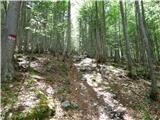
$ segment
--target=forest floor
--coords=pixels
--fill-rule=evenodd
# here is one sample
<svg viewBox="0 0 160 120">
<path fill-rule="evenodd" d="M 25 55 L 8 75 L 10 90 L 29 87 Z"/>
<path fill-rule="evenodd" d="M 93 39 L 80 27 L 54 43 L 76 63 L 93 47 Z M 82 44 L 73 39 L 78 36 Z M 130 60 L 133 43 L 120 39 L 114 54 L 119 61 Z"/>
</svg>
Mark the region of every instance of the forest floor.
<svg viewBox="0 0 160 120">
<path fill-rule="evenodd" d="M 160 101 L 153 102 L 148 98 L 148 94 L 150 89 L 150 85 L 144 79 L 140 78 L 132 79 L 127 76 L 127 71 L 122 67 L 120 67 L 112 63 L 101 64 L 97 64 L 94 59 L 88 58 L 81 58 L 75 57 L 67 60 L 63 62 L 61 57 L 57 58 L 50 55 L 34 55 L 34 57 L 30 57 L 26 55 L 16 55 L 17 68 L 16 77 L 11 81 L 6 81 L 1 83 L 1 96 L 2 94 L 1 103 L 1 113 L 4 120 L 72 120 L 143 120 L 160 120 Z M 30 64 L 30 67 L 27 66 Z"/>
</svg>

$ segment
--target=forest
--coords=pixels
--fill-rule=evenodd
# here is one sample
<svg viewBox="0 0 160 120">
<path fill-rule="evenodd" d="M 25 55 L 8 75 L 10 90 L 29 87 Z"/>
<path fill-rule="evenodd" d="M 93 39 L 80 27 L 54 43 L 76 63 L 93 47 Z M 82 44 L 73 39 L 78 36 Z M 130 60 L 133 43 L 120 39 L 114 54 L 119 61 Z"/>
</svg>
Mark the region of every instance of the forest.
<svg viewBox="0 0 160 120">
<path fill-rule="evenodd" d="M 1 87 L 0 92 L 1 94 L 0 119 L 5 120 L 160 120 L 160 29 L 160 0 L 67 0 L 56 0 L 18 1 L 0 0 L 1 18 Z"/>
</svg>

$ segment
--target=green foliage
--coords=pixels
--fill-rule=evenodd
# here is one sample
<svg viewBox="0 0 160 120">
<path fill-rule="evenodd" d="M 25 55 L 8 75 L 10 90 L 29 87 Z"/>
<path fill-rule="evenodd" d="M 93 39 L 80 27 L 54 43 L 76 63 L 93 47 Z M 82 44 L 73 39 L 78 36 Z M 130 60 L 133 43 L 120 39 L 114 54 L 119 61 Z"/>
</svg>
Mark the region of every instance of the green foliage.
<svg viewBox="0 0 160 120">
<path fill-rule="evenodd" d="M 31 75 L 38 75 L 40 73 L 38 71 L 33 68 L 29 68 L 31 69 L 29 71 Z"/>
<path fill-rule="evenodd" d="M 142 77 L 143 77 L 147 74 L 146 73 L 145 69 L 141 66 L 137 67 L 133 67 L 132 75 L 139 77 L 137 76 Z"/>
<path fill-rule="evenodd" d="M 37 51 L 40 52 L 48 50 L 48 51 L 53 52 L 62 53 L 65 42 L 67 35 L 65 35 L 68 29 L 68 15 L 67 17 L 68 11 L 68 1 L 33 1 L 31 2 L 26 2 L 26 6 L 24 7 L 25 13 L 21 13 L 23 14 L 19 17 L 24 16 L 26 16 L 24 18 L 20 18 L 25 29 L 23 41 L 27 41 L 26 43 L 24 42 L 21 44 L 28 44 L 27 47 L 28 47 L 30 43 L 31 47 L 30 49 L 37 53 Z M 34 46 L 31 45 L 35 44 L 34 45 Z M 22 26 L 21 24 L 20 27 Z M 27 40 L 30 39 L 29 41 Z"/>
<path fill-rule="evenodd" d="M 44 100 L 48 100 L 45 98 L 47 98 L 46 94 L 42 91 L 37 89 L 33 89 L 33 90 L 37 95 L 40 99 Z"/>
<path fill-rule="evenodd" d="M 28 79 L 27 82 L 27 86 L 30 85 L 34 84 L 36 81 L 35 79 Z"/>
<path fill-rule="evenodd" d="M 117 3 L 112 1 L 112 3 L 111 1 L 108 7 L 109 8 L 106 15 L 107 15 L 107 18 L 110 25 L 113 25 L 114 24 L 116 20 L 119 15 L 119 7 Z"/>
<path fill-rule="evenodd" d="M 135 107 L 142 112 L 143 116 L 143 120 L 152 120 L 152 119 L 148 110 L 146 109 L 144 104 L 139 104 Z"/>
<path fill-rule="evenodd" d="M 24 112 L 18 112 L 13 115 L 11 119 L 14 120 L 43 120 L 44 118 L 48 118 L 50 116 L 54 116 L 55 114 L 55 108 L 51 109 L 49 108 L 46 102 L 46 100 L 42 100 L 44 99 L 40 100 L 39 104 L 34 107 L 35 108 L 30 108 L 28 111 Z M 5 119 L 7 120 L 9 118 Z"/>
<path fill-rule="evenodd" d="M 56 90 L 56 93 L 61 94 L 65 92 L 66 90 L 66 89 L 63 85 L 62 87 L 58 87 Z"/>
<path fill-rule="evenodd" d="M 60 69 L 64 72 L 62 73 L 65 73 L 66 76 L 68 73 L 68 69 L 69 69 L 67 64 L 63 63 L 61 65 L 60 63 L 60 67 L 59 65 Z"/>
</svg>

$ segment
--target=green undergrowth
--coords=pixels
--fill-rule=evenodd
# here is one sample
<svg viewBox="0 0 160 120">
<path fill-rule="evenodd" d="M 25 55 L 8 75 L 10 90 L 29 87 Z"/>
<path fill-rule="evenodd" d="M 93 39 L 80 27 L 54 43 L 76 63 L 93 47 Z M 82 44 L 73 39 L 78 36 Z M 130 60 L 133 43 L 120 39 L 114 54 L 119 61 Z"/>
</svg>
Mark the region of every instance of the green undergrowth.
<svg viewBox="0 0 160 120">
<path fill-rule="evenodd" d="M 61 61 L 53 60 L 53 62 L 51 61 L 44 65 L 44 68 L 43 68 L 45 72 L 46 75 L 47 73 L 46 79 L 47 81 L 52 82 L 57 82 L 62 78 L 63 79 L 67 77 L 68 77 L 69 69 L 69 65 L 68 64 Z M 56 77 L 52 76 L 55 74 Z"/>
<path fill-rule="evenodd" d="M 33 89 L 33 90 L 37 95 L 38 98 L 42 99 L 46 99 L 47 97 L 47 95 L 41 90 L 37 89 Z"/>
<path fill-rule="evenodd" d="M 12 106 L 12 104 L 13 104 L 18 100 L 18 96 L 17 96 L 21 87 L 22 82 L 20 81 L 13 80 L 14 82 L 11 81 L 7 82 L 2 82 L 1 85 L 1 105 L 4 106 Z"/>
<path fill-rule="evenodd" d="M 138 65 L 133 65 L 132 68 L 132 74 L 131 72 L 132 75 L 129 74 L 129 76 L 133 77 L 134 78 L 140 77 L 141 78 L 148 78 L 148 74 L 147 73 L 146 68 L 142 67 L 144 66 Z M 125 69 L 127 69 L 126 65 L 124 64 L 117 63 L 114 62 L 110 64 L 112 65 L 117 68 L 117 67 Z"/>
<path fill-rule="evenodd" d="M 146 77 L 145 78 L 148 76 L 147 75 L 146 70 L 142 67 L 133 67 L 132 73 L 133 75 L 138 77 L 138 76 L 142 78 Z"/>
<path fill-rule="evenodd" d="M 136 109 L 141 112 L 143 116 L 143 120 L 153 120 L 148 109 L 147 111 L 147 108 L 146 108 L 144 103 L 141 103 L 136 105 Z"/>
<path fill-rule="evenodd" d="M 54 116 L 55 114 L 55 108 L 53 108 L 51 109 L 48 105 L 46 101 L 46 99 L 41 99 L 38 104 L 34 107 L 33 108 L 29 108 L 27 111 L 23 112 L 17 112 L 13 113 L 13 114 L 10 118 L 7 114 L 4 120 L 43 120 L 45 118 L 49 118 L 47 117 Z"/>
<path fill-rule="evenodd" d="M 34 68 L 30 68 L 29 73 L 32 75 L 39 75 L 40 73 L 36 70 Z"/>
<path fill-rule="evenodd" d="M 50 99 L 48 99 L 48 95 L 41 89 L 40 89 L 35 86 L 35 83 L 39 82 L 39 79 L 33 76 L 40 76 L 43 74 L 43 77 L 46 83 L 48 83 L 48 80 L 50 84 L 57 84 L 58 86 L 56 90 L 55 88 L 55 91 L 58 96 L 60 95 L 65 96 L 69 95 L 70 91 L 70 81 L 68 78 L 69 69 L 69 65 L 66 63 L 59 61 L 55 60 L 53 63 L 52 61 L 48 62 L 48 64 L 43 66 L 44 71 L 44 73 L 42 73 L 37 70 L 34 68 L 30 68 L 27 74 L 27 76 L 29 72 L 29 76 L 22 80 L 22 78 L 20 78 L 20 81 L 3 84 L 2 89 L 2 101 L 3 107 L 9 107 L 8 110 L 5 111 L 3 115 L 4 120 L 43 120 L 55 115 L 56 109 L 54 106 L 54 102 L 50 101 Z M 35 106 L 24 107 L 24 109 L 23 110 L 19 109 L 17 110 L 14 105 L 19 102 L 17 98 L 19 97 L 17 93 L 20 92 L 20 91 L 22 87 L 36 94 L 37 100 L 38 100 Z M 77 109 L 78 107 L 78 105 L 72 102 L 67 108 L 68 109 Z M 53 103 L 53 107 L 52 107 L 49 105 Z M 13 87 L 9 87 L 10 83 Z M 44 74 L 45 73 L 46 77 Z"/>
<path fill-rule="evenodd" d="M 39 100 L 39 102 L 35 105 L 37 106 L 27 108 L 23 111 L 14 111 L 12 110 L 12 115 L 10 115 L 11 113 L 9 112 L 6 113 L 5 116 L 4 120 L 45 120 L 43 119 L 48 118 L 54 116 L 56 111 L 55 107 L 52 106 L 52 107 L 49 106 L 47 102 L 47 98 L 46 94 L 42 91 L 38 89 L 34 88 L 36 89 L 33 89 L 33 90 L 37 96 Z"/>
<path fill-rule="evenodd" d="M 59 94 L 61 94 L 65 92 L 66 90 L 67 89 L 63 86 L 60 87 L 59 86 L 56 90 L 56 93 Z"/>
<path fill-rule="evenodd" d="M 65 75 L 68 75 L 68 69 L 69 69 L 68 65 L 62 62 L 59 66 L 62 71 Z"/>
<path fill-rule="evenodd" d="M 47 77 L 46 75 L 46 82 L 51 83 L 55 83 L 57 80 L 58 82 L 57 78 L 53 77 L 52 75 L 48 75 Z"/>
<path fill-rule="evenodd" d="M 157 118 L 159 118 L 158 114 L 160 113 L 158 112 L 160 109 L 160 105 L 158 101 L 153 101 L 152 98 L 151 100 L 147 94 L 146 93 L 146 97 L 143 101 L 143 102 L 135 104 L 134 108 L 139 111 L 140 111 L 143 117 L 143 120 L 160 120 Z M 155 114 L 153 117 L 153 111 L 157 111 L 156 117 Z"/>
<path fill-rule="evenodd" d="M 127 65 L 123 64 L 112 62 L 113 63 L 108 63 L 111 64 L 113 66 L 117 68 L 118 66 L 118 68 L 122 68 L 125 69 L 127 67 L 125 66 Z"/>
<path fill-rule="evenodd" d="M 30 87 L 35 83 L 38 81 L 37 80 L 33 78 L 29 77 L 31 78 L 27 78 L 24 83 L 24 85 L 29 86 L 27 87 L 31 86 Z"/>
<path fill-rule="evenodd" d="M 70 81 L 68 79 L 64 79 L 62 82 L 63 84 L 55 90 L 57 94 L 65 94 L 70 93 L 70 88 L 69 90 L 70 86 Z"/>
</svg>

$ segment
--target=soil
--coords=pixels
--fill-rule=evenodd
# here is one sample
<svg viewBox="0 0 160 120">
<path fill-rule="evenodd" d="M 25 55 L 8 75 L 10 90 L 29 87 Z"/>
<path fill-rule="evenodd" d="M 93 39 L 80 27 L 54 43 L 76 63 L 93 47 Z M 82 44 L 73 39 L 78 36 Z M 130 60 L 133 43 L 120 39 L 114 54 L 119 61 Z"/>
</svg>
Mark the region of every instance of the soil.
<svg viewBox="0 0 160 120">
<path fill-rule="evenodd" d="M 150 88 L 151 87 L 140 79 L 134 80 L 127 76 L 127 71 L 122 68 L 114 67 L 108 63 L 104 64 L 96 64 L 94 59 L 87 58 L 83 58 L 76 61 L 76 59 L 67 59 L 64 63 L 61 57 L 57 58 L 50 55 L 37 55 L 33 58 L 29 59 L 29 56 L 17 55 L 16 59 L 18 63 L 17 74 L 14 81 L 10 81 L 2 82 L 2 102 L 1 111 L 3 119 L 10 119 L 12 120 L 14 115 L 17 115 L 33 108 L 44 98 L 50 108 L 55 109 L 55 113 L 52 117 L 51 114 L 40 119 L 49 120 L 140 120 L 149 114 L 151 119 L 159 120 L 160 112 L 160 102 L 158 101 L 154 102 L 149 100 L 147 94 Z M 73 108 L 65 109 L 62 105 L 64 101 L 69 101 L 75 103 L 79 107 Z M 30 69 L 28 66 L 27 60 L 31 60 Z M 6 117 L 6 116 L 10 115 L 10 118 Z"/>
</svg>

